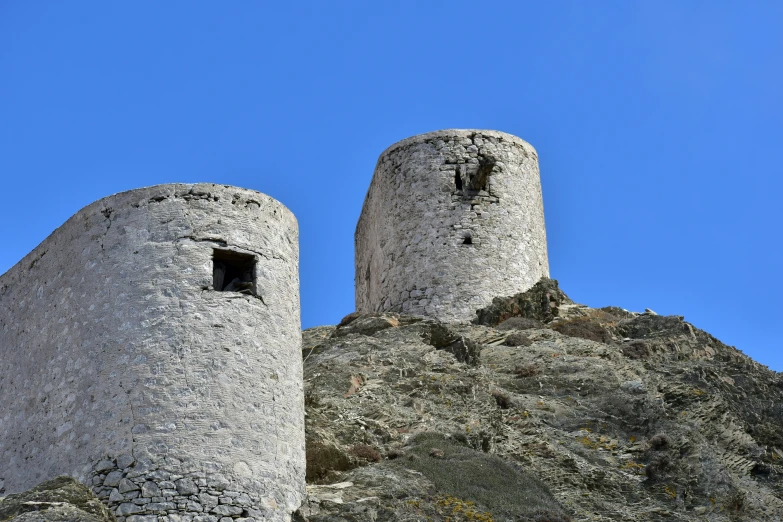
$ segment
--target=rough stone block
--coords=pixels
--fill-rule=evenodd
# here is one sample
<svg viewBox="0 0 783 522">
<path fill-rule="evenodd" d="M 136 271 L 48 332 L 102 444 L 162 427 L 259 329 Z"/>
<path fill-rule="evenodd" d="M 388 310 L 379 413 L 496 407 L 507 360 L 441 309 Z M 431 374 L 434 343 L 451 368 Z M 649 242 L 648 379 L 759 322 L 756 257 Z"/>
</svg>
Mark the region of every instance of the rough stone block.
<svg viewBox="0 0 783 522">
<path fill-rule="evenodd" d="M 119 483 L 123 476 L 123 472 L 116 470 L 107 474 L 107 475 L 102 484 L 107 487 L 116 487 Z"/>
<path fill-rule="evenodd" d="M 144 511 L 144 507 L 131 502 L 132 503 L 123 503 L 119 505 L 116 509 L 116 514 L 120 516 L 125 516 L 137 513 L 141 513 Z"/>
<path fill-rule="evenodd" d="M 177 490 L 179 494 L 184 495 L 188 495 L 197 494 L 199 491 L 199 489 L 193 480 L 189 478 L 183 478 L 176 481 L 175 485 Z"/>
<path fill-rule="evenodd" d="M 243 513 L 243 509 L 239 507 L 235 506 L 225 505 L 219 505 L 215 507 L 209 512 L 219 515 L 226 516 L 238 515 Z"/>
<path fill-rule="evenodd" d="M 146 505 L 145 508 L 147 512 L 158 513 L 164 513 L 170 510 L 177 510 L 176 504 L 168 502 L 154 502 Z"/>
<path fill-rule="evenodd" d="M 133 515 L 126 518 L 126 522 L 158 522 L 158 515 Z"/>
<path fill-rule="evenodd" d="M 151 481 L 146 481 L 141 488 L 141 496 L 146 497 L 152 498 L 160 495 L 160 489 L 157 484 Z"/>
</svg>

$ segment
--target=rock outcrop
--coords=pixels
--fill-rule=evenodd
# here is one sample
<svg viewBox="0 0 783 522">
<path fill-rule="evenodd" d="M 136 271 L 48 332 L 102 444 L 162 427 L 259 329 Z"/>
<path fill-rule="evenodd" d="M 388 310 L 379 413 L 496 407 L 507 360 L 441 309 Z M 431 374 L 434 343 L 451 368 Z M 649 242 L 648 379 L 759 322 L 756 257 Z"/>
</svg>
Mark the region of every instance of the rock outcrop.
<svg viewBox="0 0 783 522">
<path fill-rule="evenodd" d="M 479 310 L 474 324 L 446 324 L 433 320 L 392 314 L 350 315 L 340 326 L 311 328 L 303 333 L 308 459 L 308 500 L 297 515 L 308 522 L 450 520 L 534 521 L 783 520 L 783 378 L 677 316 L 635 313 L 612 307 L 596 309 L 573 303 L 552 280 L 543 280 L 525 294 L 495 300 L 487 309 Z"/>
<path fill-rule="evenodd" d="M 23 493 L 10 495 L 0 500 L 0 522 L 116 522 L 115 518 L 94 494 L 85 486 L 71 477 L 58 477 L 42 483 L 35 487 Z"/>
</svg>

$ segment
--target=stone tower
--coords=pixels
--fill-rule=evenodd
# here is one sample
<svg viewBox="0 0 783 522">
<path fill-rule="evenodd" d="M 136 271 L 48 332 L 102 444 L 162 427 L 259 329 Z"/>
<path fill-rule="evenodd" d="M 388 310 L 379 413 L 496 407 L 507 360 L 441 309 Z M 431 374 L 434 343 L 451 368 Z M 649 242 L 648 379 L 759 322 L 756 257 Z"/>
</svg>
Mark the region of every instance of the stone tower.
<svg viewBox="0 0 783 522">
<path fill-rule="evenodd" d="M 476 310 L 489 304 L 493 297 L 514 294 L 528 289 L 549 272 L 542 197 L 537 155 L 533 146 L 514 136 L 496 131 L 468 130 L 444 130 L 411 137 L 389 147 L 379 158 L 355 233 L 356 307 L 359 312 L 394 311 L 448 320 L 465 321 L 473 318 Z"/>
<path fill-rule="evenodd" d="M 298 272 L 298 228 L 294 216 L 282 204 L 259 192 L 210 184 L 172 184 L 130 191 L 102 199 L 80 210 L 0 279 L 0 486 L 7 493 L 18 492 L 59 474 L 71 475 L 88 484 L 124 520 L 167 520 L 166 514 L 191 514 L 198 520 L 245 517 L 282 522 L 300 505 L 305 489 L 304 417 Z"/>
</svg>

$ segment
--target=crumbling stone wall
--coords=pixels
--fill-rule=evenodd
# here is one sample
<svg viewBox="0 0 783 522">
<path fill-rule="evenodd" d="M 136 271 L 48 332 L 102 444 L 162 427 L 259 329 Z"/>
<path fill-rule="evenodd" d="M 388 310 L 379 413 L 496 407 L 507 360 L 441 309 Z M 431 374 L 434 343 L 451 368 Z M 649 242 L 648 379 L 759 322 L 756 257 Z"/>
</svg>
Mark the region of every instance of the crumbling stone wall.
<svg viewBox="0 0 783 522">
<path fill-rule="evenodd" d="M 541 277 L 549 275 L 545 226 L 537 154 L 533 147 L 517 137 L 502 132 L 474 130 L 444 130 L 412 137 L 395 144 L 380 155 L 355 233 L 356 307 L 359 312 L 391 311 L 428 316 L 450 321 L 471 320 L 477 309 L 488 305 L 494 297 L 519 293 L 532 287 Z"/>
<path fill-rule="evenodd" d="M 209 184 L 186 185 L 176 184 L 134 190 L 102 199 L 78 212 L 0 279 L 0 487 L 7 493 L 19 492 L 55 475 L 67 474 L 86 482 L 126 522 L 165 520 L 215 522 L 228 519 L 287 520 L 303 499 L 305 468 L 298 264 L 298 230 L 295 218 L 281 203 L 254 191 Z"/>
</svg>

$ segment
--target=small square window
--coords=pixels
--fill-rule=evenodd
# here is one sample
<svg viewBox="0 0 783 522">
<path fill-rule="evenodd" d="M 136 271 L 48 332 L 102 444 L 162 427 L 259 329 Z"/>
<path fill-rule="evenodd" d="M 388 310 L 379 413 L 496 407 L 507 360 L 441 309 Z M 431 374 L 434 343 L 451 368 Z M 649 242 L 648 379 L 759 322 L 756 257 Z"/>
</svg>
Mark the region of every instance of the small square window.
<svg viewBox="0 0 783 522">
<path fill-rule="evenodd" d="M 213 252 L 213 288 L 217 291 L 226 291 L 237 292 L 248 295 L 256 295 L 255 267 L 256 259 L 255 255 L 241 253 L 233 251 L 215 249 Z"/>
</svg>

